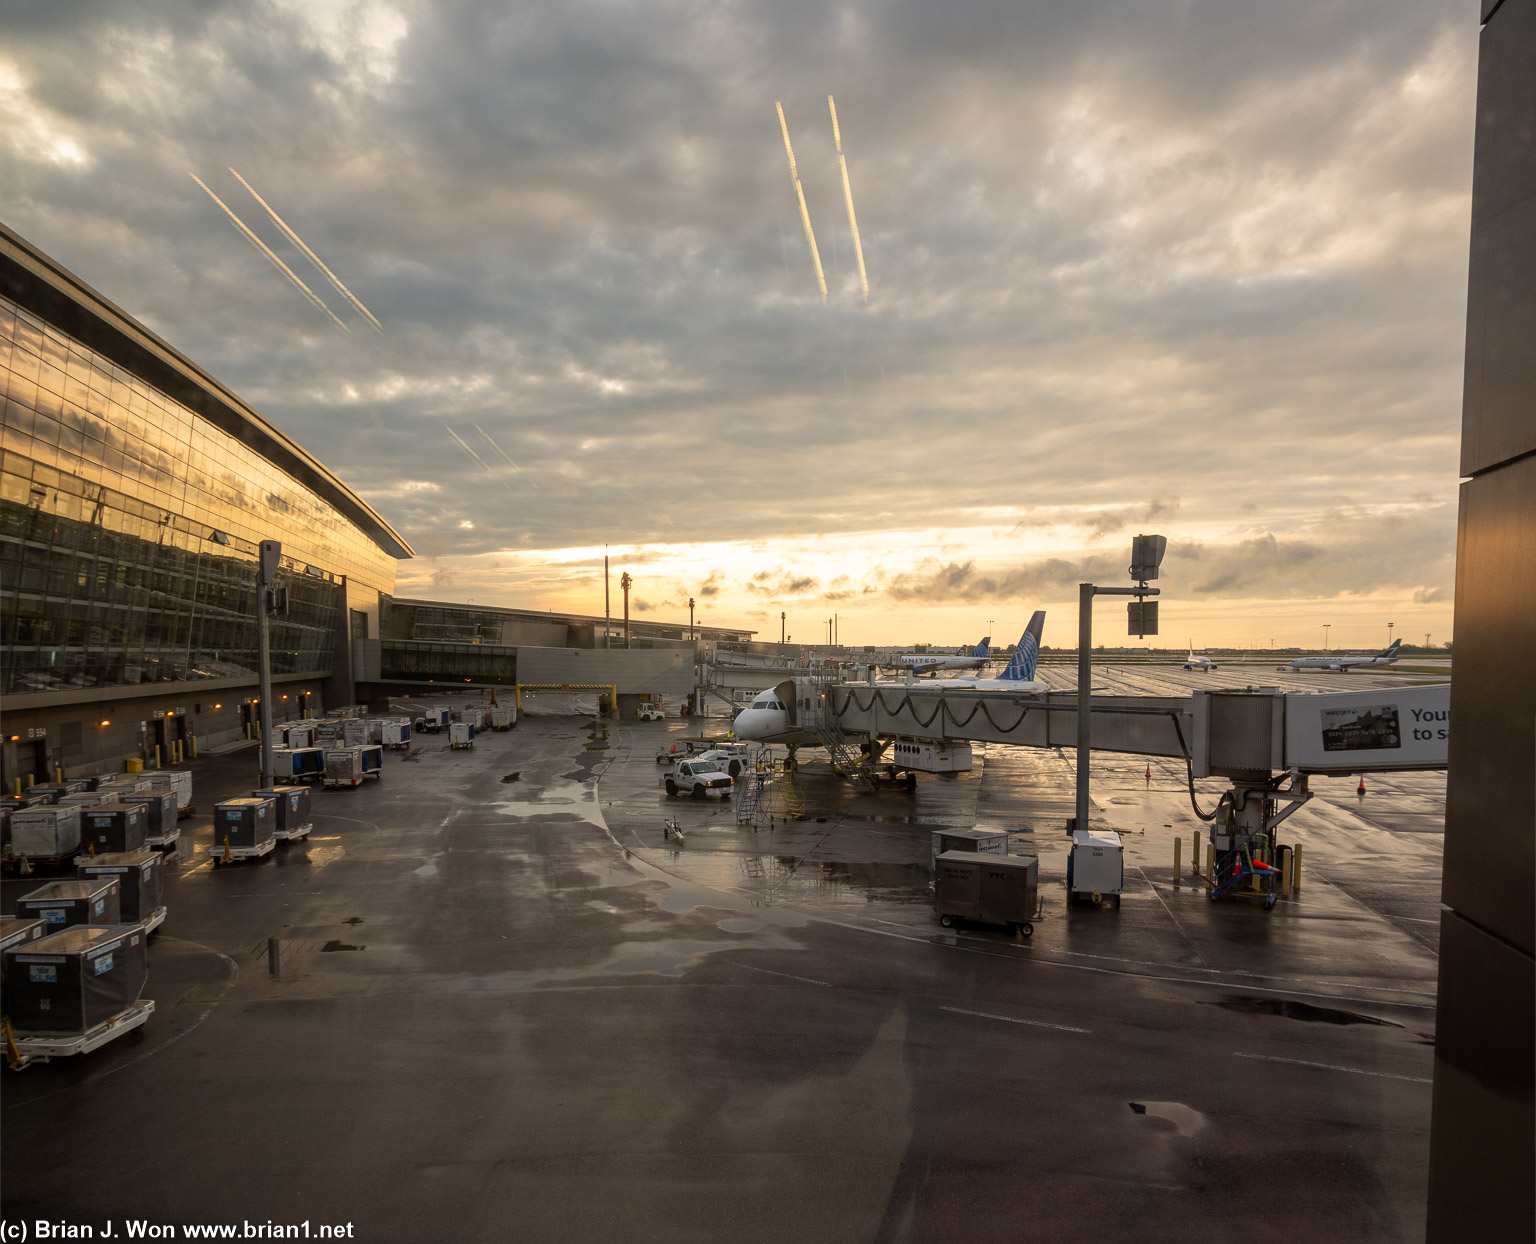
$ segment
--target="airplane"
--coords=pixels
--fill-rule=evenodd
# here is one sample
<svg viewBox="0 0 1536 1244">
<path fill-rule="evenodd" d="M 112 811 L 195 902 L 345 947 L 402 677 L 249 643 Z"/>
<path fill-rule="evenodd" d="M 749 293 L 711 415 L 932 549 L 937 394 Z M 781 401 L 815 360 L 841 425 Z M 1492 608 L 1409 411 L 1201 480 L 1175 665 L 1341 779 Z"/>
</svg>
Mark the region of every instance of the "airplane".
<svg viewBox="0 0 1536 1244">
<path fill-rule="evenodd" d="M 736 717 L 732 727 L 737 738 L 756 742 L 782 744 L 789 748 L 791 766 L 798 746 L 823 746 L 822 736 L 813 728 L 812 715 L 818 710 L 807 695 L 800 694 L 794 679 L 786 679 L 773 688 L 760 693 Z M 926 691 L 929 687 L 1036 694 L 1047 692 L 1048 684 L 1034 679 L 1045 613 L 1037 610 L 1022 635 L 1007 669 L 997 678 L 958 677 L 923 683 Z M 886 688 L 900 687 L 901 683 L 888 681 L 874 685 Z"/>
<path fill-rule="evenodd" d="M 987 661 L 991 636 L 986 636 L 969 653 L 951 654 L 904 654 L 899 657 L 899 664 L 920 673 L 931 673 L 938 670 L 983 668 Z"/>
<path fill-rule="evenodd" d="M 1191 640 L 1188 658 L 1182 668 L 1187 671 L 1198 670 L 1206 672 L 1214 671 L 1220 668 L 1207 656 L 1197 656 L 1193 653 L 1192 640 Z"/>
<path fill-rule="evenodd" d="M 1389 647 L 1374 655 L 1307 657 L 1297 658 L 1276 668 L 1280 671 L 1325 670 L 1337 672 L 1347 672 L 1351 669 L 1358 669 L 1391 666 L 1398 658 L 1402 639 L 1395 639 Z"/>
<path fill-rule="evenodd" d="M 1035 679 L 1040 642 L 1046 611 L 1035 611 L 1015 648 L 1013 656 L 1002 674 L 994 678 L 963 677 L 935 680 L 937 686 L 973 690 L 1000 690 L 1031 694 L 1049 691 L 1048 684 Z"/>
</svg>

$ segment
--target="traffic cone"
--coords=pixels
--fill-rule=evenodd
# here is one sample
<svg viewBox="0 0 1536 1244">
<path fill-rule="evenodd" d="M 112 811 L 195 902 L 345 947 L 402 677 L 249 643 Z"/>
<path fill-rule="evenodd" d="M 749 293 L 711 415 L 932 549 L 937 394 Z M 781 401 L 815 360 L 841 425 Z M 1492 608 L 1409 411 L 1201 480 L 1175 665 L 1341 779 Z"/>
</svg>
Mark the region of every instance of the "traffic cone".
<svg viewBox="0 0 1536 1244">
<path fill-rule="evenodd" d="M 1363 775 L 1361 775 L 1358 782 L 1357 789 L 1357 796 L 1362 797 L 1367 793 L 1364 784 Z"/>
<path fill-rule="evenodd" d="M 1149 786 L 1151 777 L 1150 764 L 1149 761 L 1146 766 L 1145 775 L 1146 782 Z"/>
</svg>

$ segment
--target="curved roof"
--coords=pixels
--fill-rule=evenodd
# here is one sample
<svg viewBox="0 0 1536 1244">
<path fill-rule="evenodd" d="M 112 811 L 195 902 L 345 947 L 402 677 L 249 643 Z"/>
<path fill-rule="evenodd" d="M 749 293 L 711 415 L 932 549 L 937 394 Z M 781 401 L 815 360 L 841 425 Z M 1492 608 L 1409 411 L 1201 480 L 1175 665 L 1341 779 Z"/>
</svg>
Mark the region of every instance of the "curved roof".
<svg viewBox="0 0 1536 1244">
<path fill-rule="evenodd" d="M 413 550 L 385 520 L 328 469 L 227 388 L 109 300 L 0 223 L 0 292 L 163 392 L 258 453 L 335 507 L 387 553 L 399 559 L 413 557 Z"/>
</svg>

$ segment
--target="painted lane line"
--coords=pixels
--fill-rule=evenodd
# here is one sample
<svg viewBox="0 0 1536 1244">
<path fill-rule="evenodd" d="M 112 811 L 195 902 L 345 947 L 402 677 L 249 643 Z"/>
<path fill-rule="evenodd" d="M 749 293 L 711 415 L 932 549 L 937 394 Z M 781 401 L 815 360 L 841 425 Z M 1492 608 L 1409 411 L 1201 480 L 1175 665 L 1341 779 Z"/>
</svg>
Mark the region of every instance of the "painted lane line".
<svg viewBox="0 0 1536 1244">
<path fill-rule="evenodd" d="M 1082 1028 L 1012 1017 L 941 1005 L 939 1010 L 965 1015 L 1024 1025 L 1082 1034 L 1089 1034 L 1092 1030 Z"/>
<path fill-rule="evenodd" d="M 1432 1079 L 1369 1070 L 1311 1061 L 1234 1051 L 1234 1056 L 1241 1058 L 1301 1066 L 1410 1082 L 1424 1084 L 1432 1084 Z"/>
<path fill-rule="evenodd" d="M 814 979 L 752 966 L 740 963 L 734 963 L 737 967 L 747 970 L 819 986 L 830 987 L 832 983 Z"/>
</svg>

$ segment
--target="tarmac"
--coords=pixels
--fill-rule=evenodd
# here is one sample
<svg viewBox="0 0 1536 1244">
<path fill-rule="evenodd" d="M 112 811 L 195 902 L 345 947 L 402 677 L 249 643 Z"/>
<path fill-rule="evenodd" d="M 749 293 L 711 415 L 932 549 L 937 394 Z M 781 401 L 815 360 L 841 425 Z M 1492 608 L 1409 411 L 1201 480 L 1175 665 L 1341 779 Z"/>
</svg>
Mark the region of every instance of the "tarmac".
<svg viewBox="0 0 1536 1244">
<path fill-rule="evenodd" d="M 190 848 L 167 880 L 168 923 L 152 937 L 147 1028 L 91 1055 L 5 1074 L 0 1126 L 7 1223 L 167 1224 L 341 1225 L 357 1240 L 1014 1241 L 1089 1236 L 1143 1240 L 1422 1239 L 1426 1198 L 1444 773 L 1315 783 L 1318 796 L 1286 823 L 1282 839 L 1304 844 L 1300 894 L 1277 905 L 1210 900 L 1187 866 L 1196 820 L 1181 765 L 1095 755 L 1095 819 L 1127 835 L 1127 889 L 1120 908 L 1065 903 L 1072 758 L 1054 751 L 979 747 L 973 772 L 857 796 L 807 748 L 801 773 L 810 819 L 738 827 L 732 802 L 666 798 L 655 753 L 675 737 L 726 721 L 620 722 L 532 716 L 453 752 L 442 735 L 418 736 L 412 761 L 390 753 L 382 779 L 353 790 L 316 790 L 313 836 L 256 862 L 213 867 L 211 805 L 255 787 L 254 751 L 197 762 Z M 985 927 L 940 928 L 931 909 L 930 831 L 947 826 L 1005 829 L 1013 851 L 1039 854 L 1043 911 L 1029 940 Z M 1109 668 L 1105 689 L 1242 684 L 1244 676 Z M 2 909 L 47 877 L 5 880 Z M 1173 837 L 1184 838 L 1185 877 L 1173 876 Z M 684 826 L 684 842 L 662 836 L 666 817 Z M 1204 808 L 1220 793 L 1215 781 L 1198 784 Z"/>
</svg>

